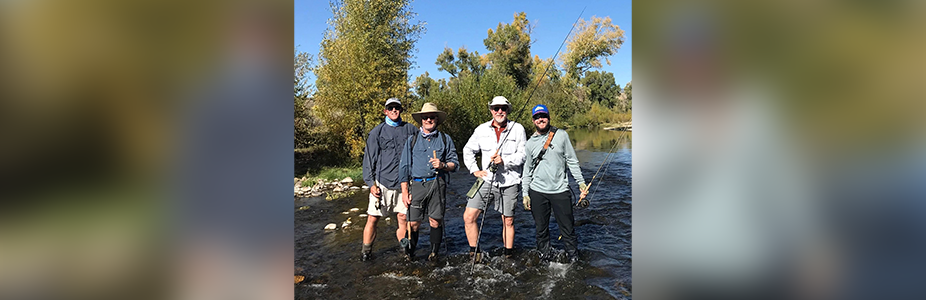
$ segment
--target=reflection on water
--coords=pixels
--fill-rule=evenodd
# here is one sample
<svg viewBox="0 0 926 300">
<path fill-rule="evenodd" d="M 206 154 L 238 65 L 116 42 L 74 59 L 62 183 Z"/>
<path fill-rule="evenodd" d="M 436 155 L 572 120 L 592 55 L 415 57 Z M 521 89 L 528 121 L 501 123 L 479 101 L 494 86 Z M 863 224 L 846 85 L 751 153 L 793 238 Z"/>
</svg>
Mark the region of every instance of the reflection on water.
<svg viewBox="0 0 926 300">
<path fill-rule="evenodd" d="M 452 176 L 449 182 L 443 257 L 438 263 L 422 260 L 429 243 L 427 237 L 428 229 L 424 222 L 418 249 L 418 260 L 409 264 L 401 257 L 395 237 L 395 217 L 380 221 L 374 246 L 374 261 L 359 262 L 362 234 L 366 218 L 361 216 L 367 206 L 367 194 L 359 193 L 351 197 L 332 201 L 316 198 L 306 198 L 295 201 L 295 273 L 305 276 L 305 280 L 295 285 L 296 299 L 332 298 L 421 299 L 441 298 L 462 299 L 504 298 L 519 299 L 550 298 L 605 298 L 630 299 L 632 258 L 631 251 L 631 145 L 629 132 L 577 129 L 569 129 L 584 176 L 588 182 L 604 163 L 612 146 L 621 141 L 610 158 L 611 164 L 602 168 L 592 187 L 589 208 L 575 210 L 576 229 L 582 261 L 572 264 L 541 260 L 533 250 L 535 231 L 532 216 L 519 205 L 515 215 L 515 257 L 507 260 L 501 256 L 501 217 L 491 208 L 485 222 L 480 245 L 489 252 L 484 263 L 473 265 L 468 256 L 468 246 L 463 228 L 462 214 L 466 204 L 465 194 L 475 180 L 464 167 Z M 550 220 L 552 247 L 562 250 L 563 246 L 556 238 L 558 230 L 555 220 Z M 349 217 L 353 223 L 344 229 L 326 231 L 322 229 L 328 223 L 342 224 Z M 571 182 L 572 191 L 578 191 L 575 182 Z M 349 212 L 354 207 L 362 209 L 357 212 Z"/>
<path fill-rule="evenodd" d="M 603 130 L 599 130 L 580 128 L 566 129 L 569 134 L 572 142 L 576 150 L 588 150 L 593 151 L 598 150 L 608 152 L 616 143 L 621 142 L 616 148 L 624 150 L 631 148 L 632 140 L 632 132 L 626 131 Z"/>
</svg>

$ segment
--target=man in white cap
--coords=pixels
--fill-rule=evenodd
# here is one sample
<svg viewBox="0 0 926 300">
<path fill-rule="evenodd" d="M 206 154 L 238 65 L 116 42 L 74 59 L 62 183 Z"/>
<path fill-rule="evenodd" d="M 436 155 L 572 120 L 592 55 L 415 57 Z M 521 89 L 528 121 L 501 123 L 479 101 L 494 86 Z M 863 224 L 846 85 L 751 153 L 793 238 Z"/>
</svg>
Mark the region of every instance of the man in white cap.
<svg viewBox="0 0 926 300">
<path fill-rule="evenodd" d="M 514 238 L 514 209 L 520 190 L 522 167 L 526 156 L 525 151 L 526 134 L 523 126 L 507 118 L 512 108 L 511 103 L 504 96 L 496 96 L 488 104 L 492 120 L 479 125 L 463 149 L 464 163 L 473 175 L 485 181 L 468 202 L 463 215 L 465 230 L 470 247 L 470 255 L 476 255 L 481 249 L 477 249 L 479 229 L 476 222 L 478 217 L 487 207 L 489 202 L 495 202 L 495 209 L 502 214 L 504 254 L 508 258 L 513 254 Z M 481 169 L 475 158 L 475 154 L 481 154 Z"/>
<path fill-rule="evenodd" d="M 437 132 L 437 126 L 446 120 L 448 114 L 439 110 L 433 103 L 425 103 L 421 111 L 412 114 L 413 118 L 421 124 L 420 133 L 412 136 L 406 141 L 402 155 L 399 170 L 402 194 L 402 201 L 409 207 L 408 219 L 410 223 L 410 231 L 409 246 L 406 250 L 406 260 L 414 260 L 414 254 L 418 239 L 418 227 L 423 218 L 427 215 L 430 226 L 430 254 L 427 260 L 432 261 L 437 260 L 443 234 L 443 223 L 446 201 L 446 187 L 448 172 L 455 172 L 458 168 L 459 163 L 454 143 L 450 136 L 442 132 Z"/>
<path fill-rule="evenodd" d="M 386 101 L 384 110 L 385 120 L 370 131 L 363 157 L 363 180 L 370 188 L 369 202 L 367 212 L 368 216 L 363 235 L 363 242 L 361 254 L 361 260 L 366 261 L 372 258 L 372 244 L 376 236 L 376 224 L 380 218 L 393 212 L 397 213 L 398 227 L 396 234 L 399 241 L 406 235 L 406 220 L 407 206 L 400 200 L 402 195 L 400 188 L 399 165 L 403 149 L 408 137 L 417 134 L 418 130 L 415 126 L 402 120 L 400 115 L 403 110 L 402 104 L 398 98 L 390 98 Z"/>
</svg>

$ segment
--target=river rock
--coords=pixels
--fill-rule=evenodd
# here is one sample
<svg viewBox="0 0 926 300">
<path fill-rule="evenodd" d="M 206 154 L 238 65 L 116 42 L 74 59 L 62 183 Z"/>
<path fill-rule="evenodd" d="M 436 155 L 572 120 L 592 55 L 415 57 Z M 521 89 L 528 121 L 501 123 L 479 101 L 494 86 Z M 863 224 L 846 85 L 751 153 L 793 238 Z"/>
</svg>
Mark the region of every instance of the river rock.
<svg viewBox="0 0 926 300">
<path fill-rule="evenodd" d="M 352 190 L 358 190 L 361 188 L 359 187 L 353 186 L 348 189 Z"/>
<path fill-rule="evenodd" d="M 337 227 L 338 226 L 334 223 L 330 223 L 326 225 L 324 229 L 327 230 L 335 230 Z"/>
<path fill-rule="evenodd" d="M 360 214 L 359 217 L 366 217 L 369 215 L 365 214 Z"/>
<path fill-rule="evenodd" d="M 362 189 L 369 189 L 369 186 L 365 185 L 364 186 L 363 184 Z"/>
<path fill-rule="evenodd" d="M 351 177 L 347 177 L 345 178 L 339 182 L 343 183 L 347 183 L 345 184 L 353 183 L 353 179 Z"/>
<path fill-rule="evenodd" d="M 335 192 L 340 192 L 344 190 L 340 187 L 337 187 L 332 190 Z"/>
<path fill-rule="evenodd" d="M 350 211 L 353 212 L 359 211 L 359 208 L 351 208 Z"/>
</svg>

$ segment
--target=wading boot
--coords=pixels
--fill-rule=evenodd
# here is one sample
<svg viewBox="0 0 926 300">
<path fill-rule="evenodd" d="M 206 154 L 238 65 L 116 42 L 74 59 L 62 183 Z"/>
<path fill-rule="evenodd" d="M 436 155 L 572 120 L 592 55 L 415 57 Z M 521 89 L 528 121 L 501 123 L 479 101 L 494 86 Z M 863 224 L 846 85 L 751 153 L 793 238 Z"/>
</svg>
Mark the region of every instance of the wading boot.
<svg viewBox="0 0 926 300">
<path fill-rule="evenodd" d="M 428 257 L 428 261 L 432 262 L 436 262 L 438 258 L 439 246 L 440 245 L 432 245 L 431 253 L 430 254 Z"/>
<path fill-rule="evenodd" d="M 513 258 L 512 257 L 514 253 L 513 248 L 505 248 L 504 251 L 504 257 L 507 259 Z"/>
<path fill-rule="evenodd" d="M 471 246 L 470 248 L 469 257 L 471 261 L 480 262 L 481 262 L 482 256 L 481 250 Z"/>
<path fill-rule="evenodd" d="M 361 257 L 361 261 L 365 262 L 370 260 L 374 257 L 372 257 L 372 253 L 368 252 L 364 252 Z"/>
</svg>

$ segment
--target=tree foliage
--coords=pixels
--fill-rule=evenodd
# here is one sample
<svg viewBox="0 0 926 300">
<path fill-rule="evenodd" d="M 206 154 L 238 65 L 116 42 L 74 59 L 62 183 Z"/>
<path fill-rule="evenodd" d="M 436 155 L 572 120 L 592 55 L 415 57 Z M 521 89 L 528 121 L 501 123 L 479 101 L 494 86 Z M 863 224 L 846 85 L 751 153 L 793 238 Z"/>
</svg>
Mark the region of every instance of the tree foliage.
<svg viewBox="0 0 926 300">
<path fill-rule="evenodd" d="M 592 68 L 599 68 L 603 66 L 601 60 L 610 65 L 610 62 L 607 57 L 616 53 L 624 41 L 624 31 L 617 26 L 612 24 L 610 17 L 600 18 L 594 16 L 588 21 L 580 20 L 577 26 L 578 29 L 575 34 L 570 37 L 566 45 L 566 52 L 564 52 L 561 59 L 566 75 L 570 80 L 574 80 L 584 76 L 585 72 Z"/>
<path fill-rule="evenodd" d="M 452 77 L 456 77 L 458 73 L 467 72 L 471 73 L 477 76 L 482 76 L 487 68 L 486 62 L 482 59 L 477 50 L 471 53 L 464 47 L 459 48 L 456 56 L 454 56 L 452 49 L 445 47 L 444 51 L 437 57 L 435 64 L 439 66 L 438 71 L 447 71 Z"/>
<path fill-rule="evenodd" d="M 309 145 L 316 144 L 320 141 L 323 135 L 320 121 L 315 117 L 311 111 L 313 102 L 310 96 L 312 86 L 308 81 L 308 75 L 311 70 L 313 61 L 312 56 L 308 53 L 298 51 L 294 49 L 294 146 L 296 149 L 309 147 Z"/>
<path fill-rule="evenodd" d="M 526 87 L 530 80 L 530 74 L 532 62 L 530 52 L 531 40 L 530 35 L 532 28 L 524 12 L 521 12 L 514 15 L 514 19 L 512 23 L 508 24 L 499 23 L 496 30 L 489 29 L 487 38 L 483 40 L 487 50 L 491 51 L 487 56 L 492 66 L 503 74 L 511 76 L 515 81 L 518 87 L 522 89 Z"/>
<path fill-rule="evenodd" d="M 585 76 L 580 79 L 580 83 L 587 95 L 587 99 L 593 103 L 598 103 L 608 108 L 612 108 L 616 104 L 621 91 L 619 86 L 616 84 L 612 73 L 608 72 L 590 71 L 585 73 Z"/>
<path fill-rule="evenodd" d="M 363 154 L 366 134 L 382 120 L 382 105 L 385 99 L 392 97 L 405 97 L 408 93 L 408 71 L 412 64 L 412 52 L 415 43 L 424 29 L 424 23 L 411 21 L 417 15 L 411 11 L 410 0 L 335 0 L 330 3 L 333 15 L 328 22 L 329 26 L 320 47 L 318 66 L 315 70 L 317 78 L 314 110 L 330 131 L 340 136 L 349 147 L 351 157 L 358 158 Z"/>
</svg>

